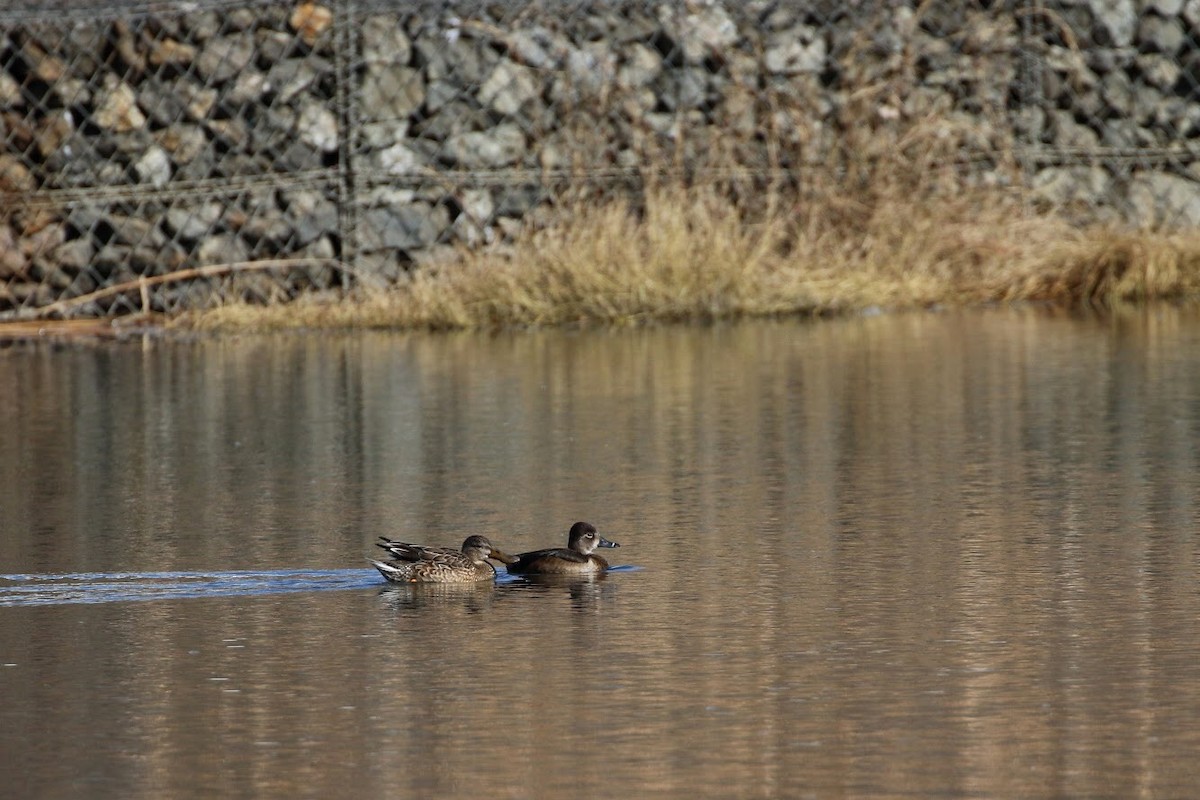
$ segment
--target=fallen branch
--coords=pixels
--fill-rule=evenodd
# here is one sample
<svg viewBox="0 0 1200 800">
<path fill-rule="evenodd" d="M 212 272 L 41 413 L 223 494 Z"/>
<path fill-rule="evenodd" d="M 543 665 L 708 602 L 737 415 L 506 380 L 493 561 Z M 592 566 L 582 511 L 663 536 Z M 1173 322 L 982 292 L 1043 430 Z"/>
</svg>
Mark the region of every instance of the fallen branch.
<svg viewBox="0 0 1200 800">
<path fill-rule="evenodd" d="M 140 293 L 143 312 L 148 312 L 150 299 L 148 289 L 163 284 L 231 274 L 238 272 L 278 269 L 290 269 L 317 266 L 331 266 L 349 274 L 357 274 L 353 268 L 335 259 L 315 258 L 299 258 L 295 259 L 275 259 L 217 264 L 181 270 L 161 275 L 147 276 L 100 289 L 84 295 L 55 302 L 35 310 L 36 318 L 65 313 L 98 300 L 127 292 L 136 291 Z"/>
</svg>

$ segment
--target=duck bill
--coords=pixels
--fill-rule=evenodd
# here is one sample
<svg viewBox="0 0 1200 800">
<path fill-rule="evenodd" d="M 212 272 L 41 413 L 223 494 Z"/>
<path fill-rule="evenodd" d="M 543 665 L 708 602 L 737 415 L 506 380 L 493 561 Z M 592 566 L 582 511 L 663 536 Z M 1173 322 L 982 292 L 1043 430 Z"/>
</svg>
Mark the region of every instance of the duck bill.
<svg viewBox="0 0 1200 800">
<path fill-rule="evenodd" d="M 608 540 L 602 537 L 599 537 L 598 547 L 605 548 L 615 548 L 620 547 L 620 544 L 616 542 Z"/>
<path fill-rule="evenodd" d="M 498 549 L 494 548 L 489 552 L 489 557 L 506 565 L 516 563 L 519 559 L 515 556 L 504 552 Z"/>
</svg>

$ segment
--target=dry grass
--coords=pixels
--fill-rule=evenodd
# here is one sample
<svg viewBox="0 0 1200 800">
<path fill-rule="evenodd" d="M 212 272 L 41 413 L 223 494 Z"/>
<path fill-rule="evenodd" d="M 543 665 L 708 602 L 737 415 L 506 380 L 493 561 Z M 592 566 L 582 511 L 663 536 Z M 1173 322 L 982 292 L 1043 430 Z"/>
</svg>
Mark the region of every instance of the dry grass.
<svg viewBox="0 0 1200 800">
<path fill-rule="evenodd" d="M 464 254 L 455 264 L 419 271 L 398 288 L 363 290 L 336 303 L 314 297 L 266 307 L 235 303 L 181 319 L 181 325 L 203 329 L 242 330 L 363 327 L 434 330 L 721 318 L 743 316 L 834 313 L 877 307 L 888 309 L 1024 301 L 1110 306 L 1134 300 L 1200 298 L 1200 235 L 1141 233 L 1102 228 L 1080 229 L 1053 215 L 1031 215 L 1016 200 L 994 193 L 914 195 L 900 186 L 858 197 L 830 195 L 808 202 L 775 197 L 750 219 L 714 188 L 650 190 L 640 210 L 621 200 L 598 206 L 578 204 L 557 224 L 530 234 L 510 250 Z"/>
</svg>

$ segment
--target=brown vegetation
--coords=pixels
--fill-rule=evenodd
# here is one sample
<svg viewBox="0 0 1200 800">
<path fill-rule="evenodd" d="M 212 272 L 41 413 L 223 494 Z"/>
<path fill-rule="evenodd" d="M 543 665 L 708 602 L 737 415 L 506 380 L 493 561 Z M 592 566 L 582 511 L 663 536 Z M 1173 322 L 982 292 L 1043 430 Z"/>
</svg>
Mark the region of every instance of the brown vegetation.
<svg viewBox="0 0 1200 800">
<path fill-rule="evenodd" d="M 574 204 L 559 222 L 533 232 L 508 249 L 463 253 L 455 263 L 418 270 L 400 287 L 359 290 L 335 303 L 316 296 L 267 307 L 236 303 L 182 318 L 182 325 L 203 329 L 266 330 L 288 328 L 367 327 L 409 329 L 459 329 L 643 321 L 848 312 L 873 307 L 888 309 L 1025 301 L 1110 306 L 1132 301 L 1200 298 L 1200 235 L 1074 226 L 1057 215 L 1033 212 L 1019 197 L 983 190 L 947 196 L 932 192 L 914 194 L 897 185 L 891 191 L 785 199 L 778 193 L 750 216 L 717 187 L 654 189 L 637 209 L 627 200 Z"/>
</svg>

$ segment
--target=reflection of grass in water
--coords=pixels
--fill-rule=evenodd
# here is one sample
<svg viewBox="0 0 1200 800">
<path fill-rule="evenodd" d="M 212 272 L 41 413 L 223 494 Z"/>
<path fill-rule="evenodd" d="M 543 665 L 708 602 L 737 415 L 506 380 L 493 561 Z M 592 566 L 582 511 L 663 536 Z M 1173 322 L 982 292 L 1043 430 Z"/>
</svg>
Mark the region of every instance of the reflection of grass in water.
<svg viewBox="0 0 1200 800">
<path fill-rule="evenodd" d="M 181 320 L 186 325 L 203 328 L 373 327 L 435 329 L 693 319 L 849 311 L 875 306 L 894 308 L 1024 301 L 1114 306 L 1129 301 L 1200 297 L 1200 234 L 1135 232 L 1100 226 L 1079 227 L 1054 214 L 1032 212 L 1014 196 L 981 190 L 950 193 L 904 181 L 882 181 L 857 194 L 823 190 L 816 201 L 771 192 L 750 210 L 715 188 L 659 188 L 648 192 L 640 209 L 625 201 L 575 205 L 556 222 L 532 232 L 508 249 L 463 254 L 460 262 L 416 271 L 410 280 L 395 288 L 363 290 L 338 303 L 307 296 L 287 305 L 262 306 L 234 303 Z"/>
</svg>

